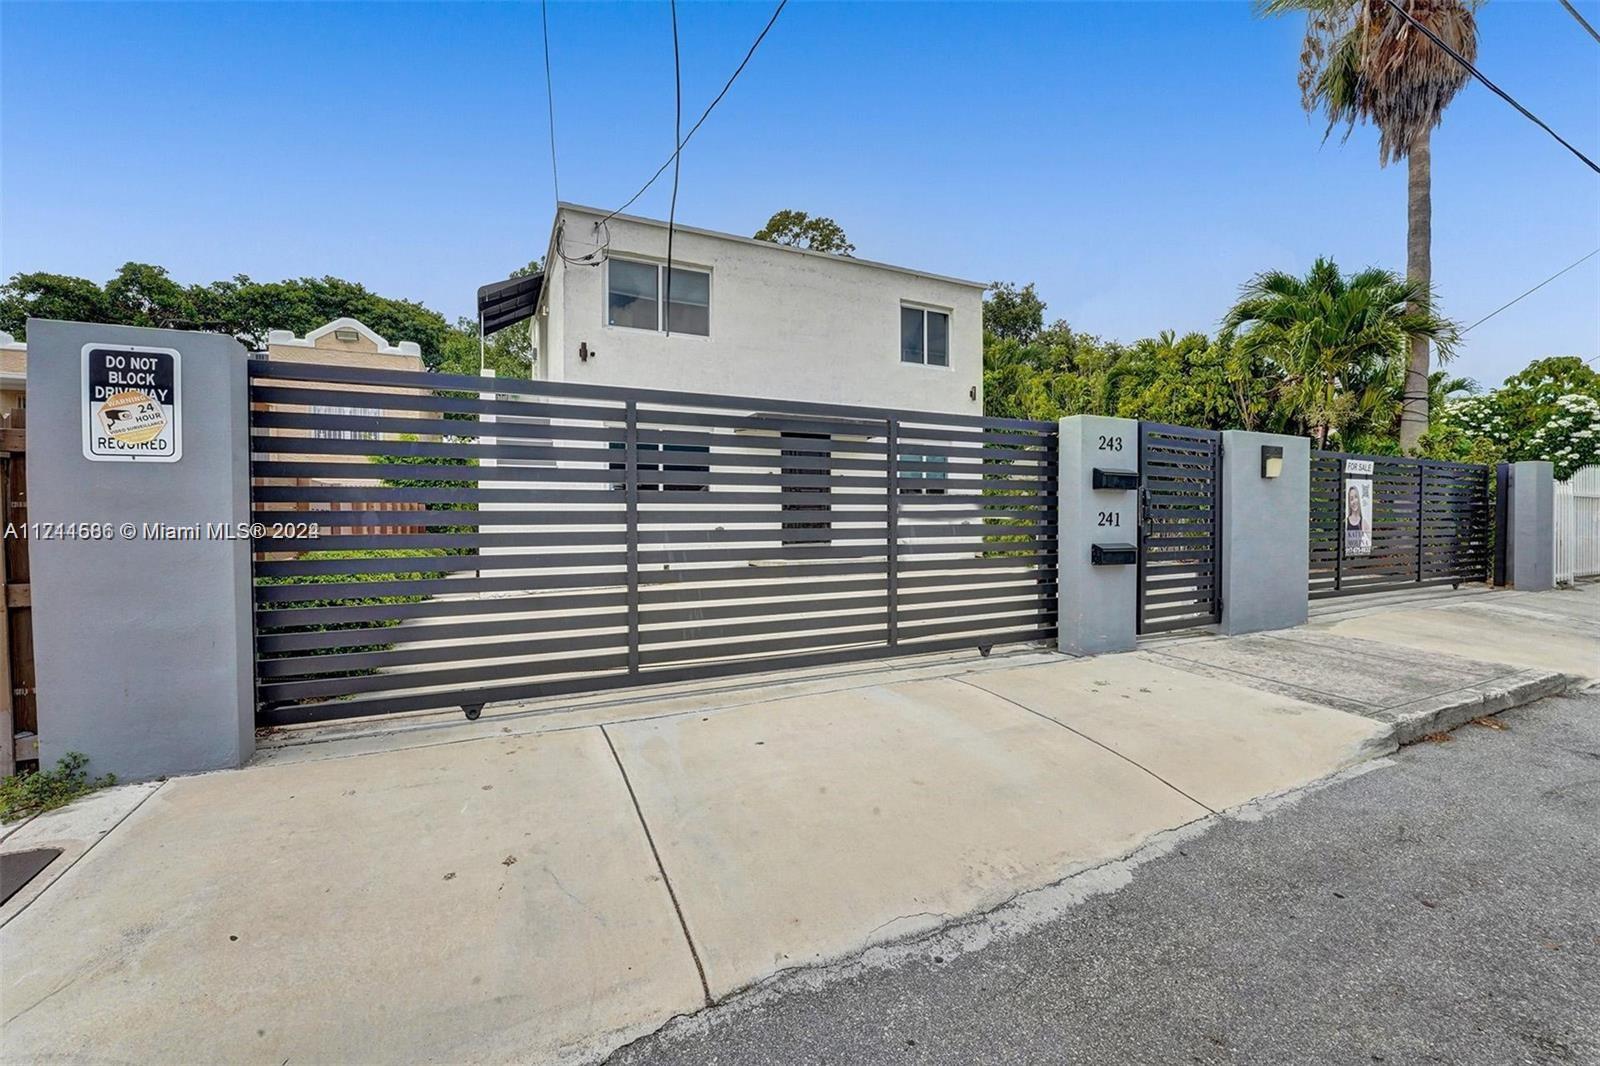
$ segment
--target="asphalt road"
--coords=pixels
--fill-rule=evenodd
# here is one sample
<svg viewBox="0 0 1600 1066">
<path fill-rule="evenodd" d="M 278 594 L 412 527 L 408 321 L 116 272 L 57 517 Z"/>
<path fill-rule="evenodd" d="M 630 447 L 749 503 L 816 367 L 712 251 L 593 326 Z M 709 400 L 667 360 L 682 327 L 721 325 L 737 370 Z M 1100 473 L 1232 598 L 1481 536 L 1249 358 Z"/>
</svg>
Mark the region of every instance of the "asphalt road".
<svg viewBox="0 0 1600 1066">
<path fill-rule="evenodd" d="M 733 1000 L 618 1051 L 611 1061 L 630 1064 L 829 1063 L 1600 1063 L 1600 694 L 1543 700 L 1501 716 L 1505 731 L 1466 725 L 1445 742 L 1424 742 L 1397 753 L 1392 764 L 1314 791 L 1256 821 L 1218 819 L 1206 832 L 1137 869 L 1125 888 L 1089 898 L 1026 932 L 946 958 L 935 939 L 890 968 L 841 967 L 835 974 L 783 980 L 774 992 Z"/>
</svg>

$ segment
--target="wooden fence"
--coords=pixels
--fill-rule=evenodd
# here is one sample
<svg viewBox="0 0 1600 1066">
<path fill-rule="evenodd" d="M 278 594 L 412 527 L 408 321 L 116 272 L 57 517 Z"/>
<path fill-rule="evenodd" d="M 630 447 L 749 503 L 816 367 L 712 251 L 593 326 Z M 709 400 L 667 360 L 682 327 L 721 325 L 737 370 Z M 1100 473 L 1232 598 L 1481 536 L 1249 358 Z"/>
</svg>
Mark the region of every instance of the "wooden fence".
<svg viewBox="0 0 1600 1066">
<path fill-rule="evenodd" d="M 0 645 L 0 774 L 12 774 L 19 768 L 36 768 L 38 756 L 38 731 L 27 538 L 20 533 L 28 522 L 25 445 L 25 411 L 17 408 L 0 420 L 0 518 L 5 524 L 5 535 L 0 553 Z"/>
</svg>

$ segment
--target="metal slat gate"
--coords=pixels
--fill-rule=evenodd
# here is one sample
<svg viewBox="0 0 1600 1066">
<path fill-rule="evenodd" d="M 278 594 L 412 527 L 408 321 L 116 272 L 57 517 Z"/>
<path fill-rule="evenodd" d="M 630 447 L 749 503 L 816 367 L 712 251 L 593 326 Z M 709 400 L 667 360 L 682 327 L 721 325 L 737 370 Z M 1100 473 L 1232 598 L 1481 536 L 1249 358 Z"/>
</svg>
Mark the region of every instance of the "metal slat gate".
<svg viewBox="0 0 1600 1066">
<path fill-rule="evenodd" d="M 1050 423 L 576 385 L 259 361 L 251 362 L 252 512 L 265 529 L 253 546 L 259 723 L 269 725 L 453 706 L 475 711 L 482 703 L 888 656 L 1055 639 L 1057 427 Z"/>
<path fill-rule="evenodd" d="M 1217 431 L 1141 422 L 1139 431 L 1141 485 L 1137 586 L 1137 631 L 1144 635 L 1220 622 L 1222 435 Z"/>
<path fill-rule="evenodd" d="M 1412 587 L 1486 581 L 1492 560 L 1494 510 L 1488 466 L 1412 458 L 1313 451 L 1311 460 L 1309 593 L 1312 599 Z M 1370 546 L 1364 551 L 1347 547 L 1348 493 L 1352 480 L 1371 480 L 1371 513 Z M 1371 474 L 1347 474 L 1348 461 L 1372 464 Z"/>
</svg>

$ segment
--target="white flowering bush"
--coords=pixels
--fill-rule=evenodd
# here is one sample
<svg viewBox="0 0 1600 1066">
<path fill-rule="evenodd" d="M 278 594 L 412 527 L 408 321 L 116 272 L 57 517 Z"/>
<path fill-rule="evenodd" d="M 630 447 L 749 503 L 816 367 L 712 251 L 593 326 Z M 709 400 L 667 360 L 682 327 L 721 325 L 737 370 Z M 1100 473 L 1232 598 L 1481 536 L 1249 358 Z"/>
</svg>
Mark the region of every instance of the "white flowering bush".
<svg viewBox="0 0 1600 1066">
<path fill-rule="evenodd" d="M 1600 400 L 1592 396 L 1574 393 L 1561 396 L 1555 401 L 1556 413 L 1531 437 L 1530 446 L 1535 458 L 1552 461 L 1556 479 L 1565 480 L 1581 467 L 1600 463 Z"/>
<path fill-rule="evenodd" d="M 1600 375 L 1576 356 L 1537 360 L 1492 392 L 1455 399 L 1443 405 L 1424 444 L 1427 455 L 1478 462 L 1550 460 L 1560 480 L 1587 464 L 1600 463 Z"/>
</svg>

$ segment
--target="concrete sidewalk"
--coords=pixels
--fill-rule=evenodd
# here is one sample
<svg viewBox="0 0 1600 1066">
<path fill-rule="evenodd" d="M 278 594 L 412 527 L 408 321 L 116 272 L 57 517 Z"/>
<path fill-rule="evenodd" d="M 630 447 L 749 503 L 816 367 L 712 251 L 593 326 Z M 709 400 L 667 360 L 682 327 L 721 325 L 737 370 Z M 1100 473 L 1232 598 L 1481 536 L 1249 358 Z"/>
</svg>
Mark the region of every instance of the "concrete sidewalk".
<svg viewBox="0 0 1600 1066">
<path fill-rule="evenodd" d="M 108 834 L 104 817 L 49 887 L 0 911 L 0 1052 L 8 1062 L 74 1059 L 300 1062 L 551 1061 L 586 1059 L 785 969 L 845 957 L 876 943 L 923 932 L 1129 852 L 1153 835 L 1331 774 L 1393 747 L 1406 706 L 1525 675 L 1529 666 L 1424 659 L 1389 642 L 1335 632 L 1378 611 L 1271 637 L 1160 642 L 1133 654 L 1078 660 L 1040 653 L 926 660 L 901 666 L 579 702 L 575 709 L 524 708 L 472 723 L 431 719 L 294 737 L 264 748 L 257 766 L 113 792 L 99 802 L 125 808 Z M 1506 617 L 1483 608 L 1402 606 L 1445 624 L 1507 629 Z M 50 839 L 72 808 L 33 821 L 4 841 Z M 1569 653 L 1597 661 L 1578 609 Z M 1546 612 L 1537 600 L 1504 602 L 1510 612 Z"/>
</svg>

